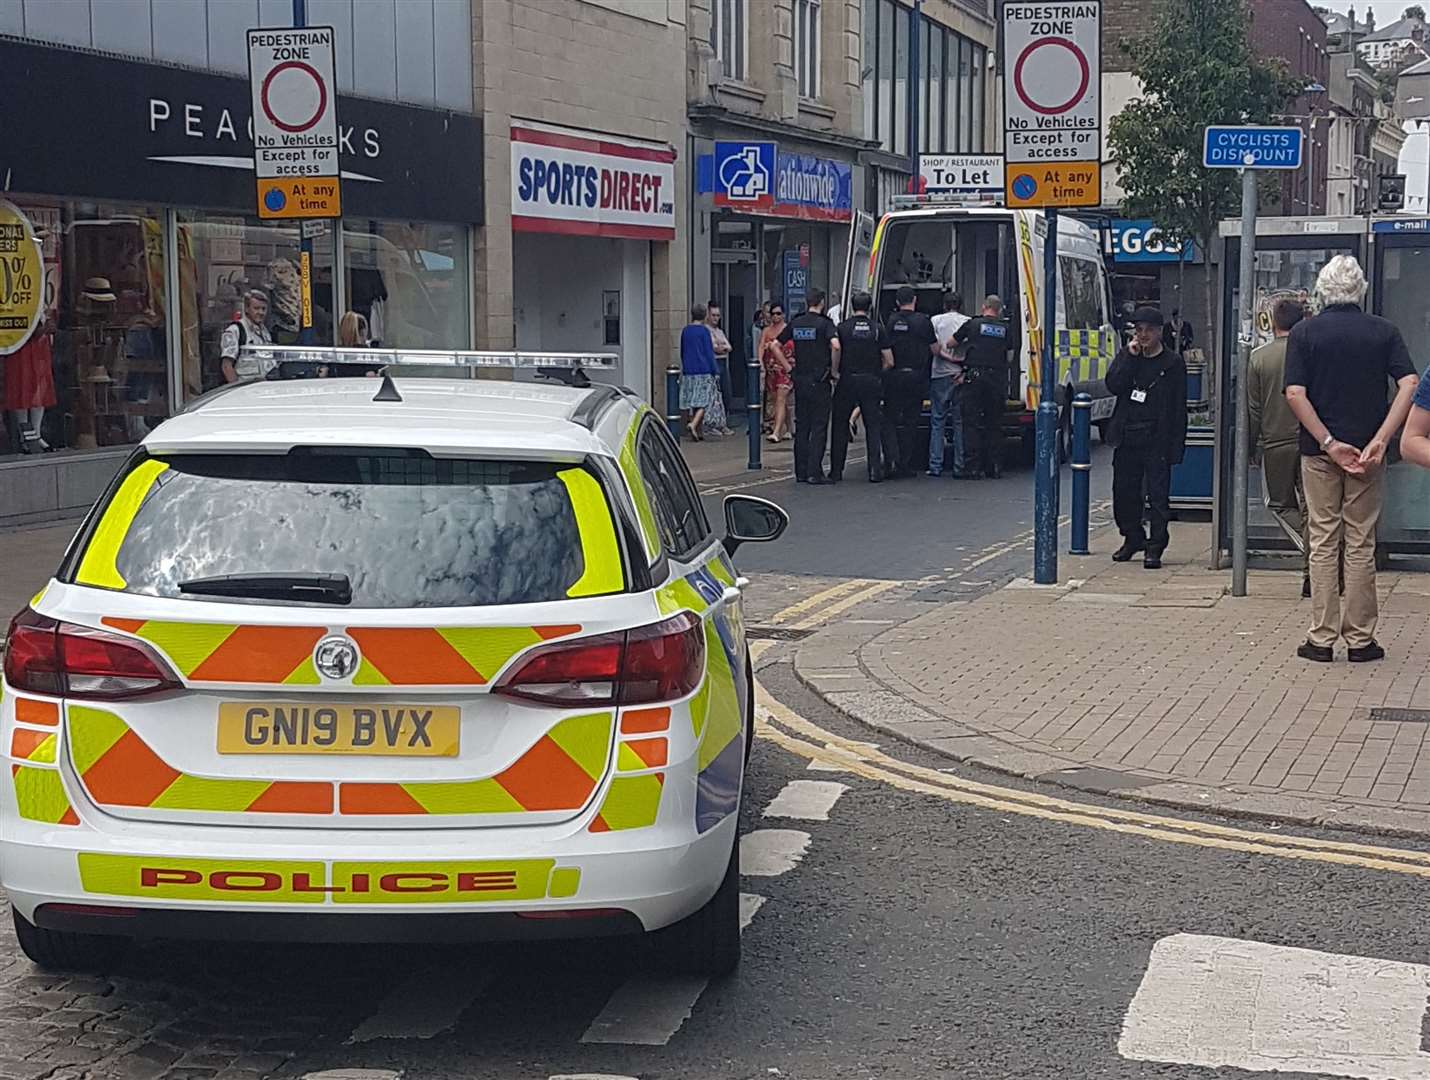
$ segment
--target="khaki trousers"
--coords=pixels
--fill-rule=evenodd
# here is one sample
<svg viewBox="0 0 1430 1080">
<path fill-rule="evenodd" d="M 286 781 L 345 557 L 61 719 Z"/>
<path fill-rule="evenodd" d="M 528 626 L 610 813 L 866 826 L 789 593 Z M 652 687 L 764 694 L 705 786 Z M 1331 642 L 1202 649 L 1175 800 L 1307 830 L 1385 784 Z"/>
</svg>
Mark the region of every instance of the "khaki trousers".
<svg viewBox="0 0 1430 1080">
<path fill-rule="evenodd" d="M 1262 478 L 1268 498 L 1269 510 L 1282 521 L 1284 529 L 1302 538 L 1303 572 L 1309 572 L 1309 543 L 1307 539 L 1305 500 L 1302 485 L 1299 447 L 1293 443 L 1266 447 L 1262 453 Z"/>
<path fill-rule="evenodd" d="M 1341 636 L 1349 647 L 1358 648 L 1372 643 L 1378 618 L 1375 572 L 1375 534 L 1383 502 L 1384 465 L 1360 475 L 1348 474 L 1325 456 L 1309 456 L 1302 458 L 1302 480 L 1307 507 L 1312 601 L 1312 622 L 1307 639 L 1316 646 L 1332 647 Z M 1344 543 L 1344 606 L 1338 592 L 1338 555 Z"/>
</svg>

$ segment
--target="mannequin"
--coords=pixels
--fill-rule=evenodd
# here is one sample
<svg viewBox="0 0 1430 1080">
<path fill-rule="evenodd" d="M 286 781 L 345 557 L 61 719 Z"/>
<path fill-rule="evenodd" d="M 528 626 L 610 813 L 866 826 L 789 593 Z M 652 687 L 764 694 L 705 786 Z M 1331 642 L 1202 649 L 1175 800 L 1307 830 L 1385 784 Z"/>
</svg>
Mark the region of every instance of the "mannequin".
<svg viewBox="0 0 1430 1080">
<path fill-rule="evenodd" d="M 42 437 L 41 427 L 46 409 L 57 405 L 53 372 L 52 341 L 55 325 L 54 312 L 49 312 L 29 340 L 18 350 L 5 358 L 5 407 L 12 417 L 20 437 L 20 452 L 28 454 L 54 450 Z"/>
</svg>

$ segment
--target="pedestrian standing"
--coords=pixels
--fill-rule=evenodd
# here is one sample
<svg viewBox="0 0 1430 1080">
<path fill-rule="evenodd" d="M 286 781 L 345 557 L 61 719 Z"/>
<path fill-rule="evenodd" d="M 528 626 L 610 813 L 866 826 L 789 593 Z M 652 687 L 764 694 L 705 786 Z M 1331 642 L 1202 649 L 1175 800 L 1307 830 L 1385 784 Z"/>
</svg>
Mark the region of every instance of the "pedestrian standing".
<svg viewBox="0 0 1430 1080">
<path fill-rule="evenodd" d="M 1283 297 L 1272 308 L 1273 340 L 1257 348 L 1251 353 L 1247 381 L 1250 445 L 1260 457 L 1263 483 L 1269 508 L 1291 534 L 1300 538 L 1303 556 L 1302 596 L 1310 597 L 1309 545 L 1306 539 L 1304 494 L 1302 490 L 1299 442 L 1300 427 L 1284 395 L 1287 338 L 1292 328 L 1305 317 L 1305 309 L 1298 301 Z"/>
<path fill-rule="evenodd" d="M 1163 325 L 1162 332 L 1162 338 L 1164 347 L 1185 355 L 1192 344 L 1194 335 L 1190 323 L 1182 319 L 1179 309 L 1173 309 L 1170 320 Z"/>
<path fill-rule="evenodd" d="M 1366 289 L 1365 275 L 1355 257 L 1340 254 L 1329 261 L 1319 274 L 1316 287 L 1322 306 L 1322 313 L 1293 327 L 1287 341 L 1284 393 L 1300 425 L 1300 452 L 1309 531 L 1312 623 L 1306 639 L 1296 650 L 1300 657 L 1319 662 L 1331 662 L 1336 641 L 1344 636 L 1351 662 L 1375 661 L 1386 655 L 1374 637 L 1379 614 L 1375 581 L 1375 533 L 1383 502 L 1384 457 L 1391 436 L 1406 421 L 1418 383 L 1405 342 L 1394 324 L 1360 309 Z M 1344 606 L 1337 586 L 1343 545 Z M 1387 406 L 1388 381 L 1397 386 L 1393 403 Z"/>
<path fill-rule="evenodd" d="M 1403 430 L 1400 444 L 1401 454 L 1404 459 L 1425 468 L 1430 468 L 1430 369 L 1427 370 L 1420 380 L 1407 421 Z"/>
<path fill-rule="evenodd" d="M 240 317 L 225 327 L 220 337 L 220 350 L 224 382 L 231 383 L 262 378 L 271 368 L 273 363 L 242 356 L 243 346 L 250 344 L 260 345 L 273 343 L 267 323 L 269 300 L 266 293 L 258 289 L 250 289 L 243 294 L 243 308 Z"/>
<path fill-rule="evenodd" d="M 961 312 L 963 304 L 961 295 L 951 291 L 944 294 L 944 311 L 931 319 L 940 351 L 933 357 L 929 395 L 931 417 L 928 465 L 928 475 L 936 477 L 942 474 L 946 456 L 946 428 L 951 429 L 954 474 L 962 474 L 965 468 L 961 394 L 964 366 L 958 362 L 957 345 L 954 336 L 959 328 L 970 319 Z"/>
<path fill-rule="evenodd" d="M 1112 559 L 1124 562 L 1143 551 L 1145 569 L 1159 569 L 1169 538 L 1171 468 L 1183 459 L 1187 424 L 1186 396 L 1187 372 L 1180 355 L 1163 345 L 1161 312 L 1150 306 L 1135 310 L 1133 340 L 1117 354 L 1105 378 L 1107 388 L 1117 399 L 1108 429 L 1109 442 L 1115 447 L 1113 461 L 1113 505 L 1115 522 L 1124 540 Z M 1150 526 L 1150 538 L 1143 528 L 1144 510 Z"/>
<path fill-rule="evenodd" d="M 839 324 L 837 330 L 840 347 L 839 376 L 834 395 L 831 447 L 830 481 L 841 481 L 852 432 L 851 418 L 855 409 L 859 409 L 865 430 L 868 480 L 872 483 L 882 482 L 886 462 L 892 462 L 897 451 L 897 441 L 884 421 L 881 404 L 882 374 L 893 367 L 895 362 L 887 329 L 871 316 L 872 296 L 866 291 L 858 291 L 851 298 L 852 316 Z"/>
<path fill-rule="evenodd" d="M 792 353 L 795 408 L 794 446 L 795 481 L 819 485 L 827 483 L 823 469 L 831 404 L 832 383 L 837 379 L 840 346 L 835 326 L 824 314 L 825 293 L 816 287 L 808 291 L 805 311 L 790 321 L 776 339 Z"/>
<path fill-rule="evenodd" d="M 915 447 L 920 408 L 929 385 L 931 363 L 938 348 L 937 334 L 928 316 L 916 310 L 916 291 L 906 285 L 899 288 L 895 296 L 896 308 L 886 323 L 895 365 L 884 374 L 883 412 L 885 423 L 891 425 L 897 442 L 897 457 L 885 463 L 886 478 L 897 479 L 916 475 L 917 457 Z"/>
<path fill-rule="evenodd" d="M 705 421 L 709 429 L 717 435 L 734 435 L 728 424 L 728 410 L 733 399 L 733 392 L 729 365 L 733 347 L 720 325 L 722 314 L 718 301 L 710 300 L 706 306 L 707 311 L 706 322 L 711 336 L 718 369 L 719 397 L 718 410 L 713 402 Z"/>
<path fill-rule="evenodd" d="M 695 304 L 691 310 L 691 322 L 683 329 L 680 341 L 680 349 L 682 373 L 679 404 L 681 409 L 688 412 L 687 429 L 693 441 L 703 441 L 704 436 L 702 428 L 706 412 L 719 397 L 718 372 L 713 345 L 713 340 L 706 323 L 707 311 L 704 304 Z"/>
<path fill-rule="evenodd" d="M 765 397 L 770 409 L 770 424 L 769 441 L 776 444 L 790 437 L 789 398 L 793 391 L 792 364 L 779 340 L 786 326 L 783 303 L 771 304 L 768 324 L 762 331 L 758 346 L 765 379 Z"/>
<path fill-rule="evenodd" d="M 954 344 L 963 350 L 963 382 L 960 394 L 964 411 L 963 430 L 966 443 L 964 454 L 966 469 L 958 473 L 961 477 L 974 478 L 980 475 L 997 479 L 1001 474 L 1002 446 L 1003 441 L 1002 424 L 1007 401 L 1009 372 L 1008 353 L 1010 333 L 1007 321 L 1003 317 L 1003 304 L 1000 297 L 990 294 L 983 302 L 979 316 L 963 323 L 954 334 Z"/>
</svg>

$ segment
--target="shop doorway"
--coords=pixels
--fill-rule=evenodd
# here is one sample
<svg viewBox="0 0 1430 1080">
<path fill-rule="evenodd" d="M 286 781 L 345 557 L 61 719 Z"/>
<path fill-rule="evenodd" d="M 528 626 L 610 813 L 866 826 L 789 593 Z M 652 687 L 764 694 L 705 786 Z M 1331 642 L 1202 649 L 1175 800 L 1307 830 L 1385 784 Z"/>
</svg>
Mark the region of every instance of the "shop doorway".
<svg viewBox="0 0 1430 1080">
<path fill-rule="evenodd" d="M 751 325 L 760 301 L 759 265 L 758 261 L 759 223 L 746 220 L 724 220 L 716 223 L 711 259 L 710 297 L 705 298 L 719 303 L 722 313 L 722 326 L 732 345 L 729 367 L 730 384 L 727 389 L 727 400 L 744 403 L 746 399 L 746 365 L 754 345 L 751 341 Z"/>
</svg>

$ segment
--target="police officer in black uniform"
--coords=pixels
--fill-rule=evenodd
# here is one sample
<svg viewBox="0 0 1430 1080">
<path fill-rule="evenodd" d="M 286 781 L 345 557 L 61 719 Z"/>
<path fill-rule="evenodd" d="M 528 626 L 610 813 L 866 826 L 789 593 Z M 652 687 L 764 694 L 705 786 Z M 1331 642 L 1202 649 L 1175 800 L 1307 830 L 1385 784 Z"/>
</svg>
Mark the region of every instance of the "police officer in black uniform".
<svg viewBox="0 0 1430 1080">
<path fill-rule="evenodd" d="M 897 309 L 891 314 L 887 324 L 895 366 L 884 375 L 884 420 L 892 428 L 896 441 L 898 455 L 885 461 L 886 475 L 889 479 L 916 476 L 919 462 L 915 447 L 920 409 L 929 385 L 933 355 L 938 351 L 937 335 L 928 316 L 915 310 L 916 294 L 913 288 L 903 285 L 896 294 Z"/>
<path fill-rule="evenodd" d="M 1002 439 L 1002 422 L 1008 391 L 1008 364 L 1009 326 L 1003 315 L 1003 303 L 997 295 L 990 295 L 984 300 L 980 316 L 963 323 L 953 337 L 963 353 L 964 379 L 962 396 L 965 439 L 973 444 L 965 449 L 966 477 L 976 477 L 980 469 L 985 477 L 996 478 L 1001 474 Z"/>
<path fill-rule="evenodd" d="M 834 323 L 824 314 L 825 293 L 817 287 L 808 291 L 806 311 L 790 321 L 777 339 L 783 345 L 792 345 L 794 364 L 793 373 L 795 406 L 794 465 L 796 481 L 819 485 L 827 483 L 823 470 L 823 462 L 828 436 L 832 386 L 838 374 L 839 344 Z"/>
<path fill-rule="evenodd" d="M 839 324 L 837 330 L 840 347 L 839 377 L 834 394 L 830 481 L 837 482 L 841 479 L 850 440 L 850 423 L 855 407 L 860 410 L 866 438 L 868 478 L 873 484 L 882 481 L 885 470 L 881 462 L 881 439 L 889 463 L 895 460 L 897 443 L 882 414 L 881 397 L 882 391 L 881 374 L 895 365 L 886 329 L 871 316 L 872 296 L 866 291 L 858 291 L 851 298 L 852 316 Z"/>
<path fill-rule="evenodd" d="M 1115 522 L 1125 541 L 1112 558 L 1120 563 L 1143 551 L 1145 568 L 1158 569 L 1169 538 L 1171 467 L 1183 460 L 1187 427 L 1187 372 L 1180 355 L 1164 345 L 1160 310 L 1149 306 L 1137 309 L 1133 316 L 1134 336 L 1130 344 L 1116 355 L 1105 378 L 1108 391 L 1118 398 L 1106 432 L 1113 447 L 1113 508 Z M 1150 536 L 1142 530 L 1144 513 L 1150 523 Z"/>
</svg>

